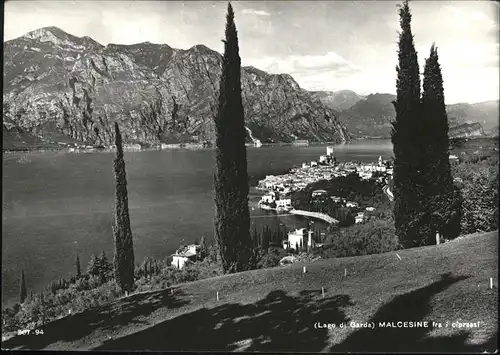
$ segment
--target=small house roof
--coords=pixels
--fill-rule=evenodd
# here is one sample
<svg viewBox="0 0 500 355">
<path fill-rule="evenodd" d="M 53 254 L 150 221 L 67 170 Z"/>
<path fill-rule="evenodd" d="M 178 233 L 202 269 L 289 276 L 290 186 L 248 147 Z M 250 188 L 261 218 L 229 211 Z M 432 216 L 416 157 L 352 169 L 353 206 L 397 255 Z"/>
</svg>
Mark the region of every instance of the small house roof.
<svg viewBox="0 0 500 355">
<path fill-rule="evenodd" d="M 172 254 L 172 256 L 187 257 L 195 256 L 196 254 L 196 250 L 200 249 L 200 245 L 194 244 L 190 244 L 192 245 L 186 245 L 176 251 L 176 253 Z M 194 248 L 194 252 L 193 250 Z"/>
<path fill-rule="evenodd" d="M 301 229 L 297 229 L 288 233 L 289 234 L 303 233 L 306 229 L 307 228 L 299 228 Z"/>
<path fill-rule="evenodd" d="M 170 255 L 173 257 L 186 258 L 188 258 L 186 255 L 177 253 L 175 253 Z"/>
<path fill-rule="evenodd" d="M 195 253 L 191 251 L 184 251 L 186 252 L 175 253 L 170 256 L 174 256 L 187 258 L 191 257 L 196 256 L 196 253 Z"/>
</svg>

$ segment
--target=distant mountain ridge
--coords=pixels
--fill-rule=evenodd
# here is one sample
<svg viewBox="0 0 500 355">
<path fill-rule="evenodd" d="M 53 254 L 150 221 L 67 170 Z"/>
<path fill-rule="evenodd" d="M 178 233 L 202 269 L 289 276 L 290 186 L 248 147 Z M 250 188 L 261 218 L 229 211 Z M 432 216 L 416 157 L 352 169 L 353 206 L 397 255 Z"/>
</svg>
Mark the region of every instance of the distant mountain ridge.
<svg viewBox="0 0 500 355">
<path fill-rule="evenodd" d="M 333 109 L 337 111 L 343 111 L 351 107 L 358 102 L 362 100 L 366 99 L 366 96 L 359 95 L 353 91 L 349 90 L 342 90 L 338 91 L 312 91 L 313 97 L 319 100 L 326 105 Z"/>
<path fill-rule="evenodd" d="M 348 109 L 340 112 L 340 117 L 346 124 L 347 128 L 351 135 L 357 138 L 364 137 L 389 137 L 392 126 L 390 122 L 395 119 L 395 111 L 392 102 L 397 96 L 390 94 L 381 94 L 377 93 L 368 95 L 365 100 L 361 100 Z"/>
<path fill-rule="evenodd" d="M 499 122 L 499 100 L 491 100 L 483 102 L 471 104 L 467 103 L 462 103 L 447 105 L 447 109 L 450 125 L 458 125 L 466 123 L 480 123 L 486 133 L 490 133 L 494 131 L 495 127 L 498 128 Z"/>
<path fill-rule="evenodd" d="M 377 93 L 361 97 L 353 105 L 346 109 L 339 111 L 340 118 L 345 124 L 349 132 L 353 138 L 360 138 L 375 137 L 386 138 L 390 137 L 391 126 L 390 122 L 395 119 L 395 112 L 392 101 L 396 99 L 396 95 L 390 94 L 381 94 Z M 499 100 L 495 101 L 488 101 L 474 104 L 462 103 L 446 105 L 450 128 L 450 135 L 461 134 L 460 132 L 476 135 L 483 134 L 493 134 L 498 131 Z M 314 96 L 333 109 L 338 109 L 338 104 L 324 97 L 336 97 L 328 92 L 315 92 Z"/>
<path fill-rule="evenodd" d="M 222 56 L 204 45 L 196 45 L 187 50 L 175 49 L 165 44 L 142 43 L 131 45 L 110 44 L 105 47 L 89 37 L 75 37 L 55 27 L 46 27 L 31 32 L 19 38 L 4 43 L 4 81 L 3 98 L 4 128 L 21 130 L 25 134 L 36 137 L 66 137 L 90 145 L 113 145 L 114 136 L 112 125 L 115 120 L 120 122 L 125 142 L 149 144 L 214 141 L 213 116 L 217 102 Z M 243 67 L 241 77 L 246 123 L 254 137 L 264 142 L 288 142 L 298 138 L 313 141 L 327 141 L 344 142 L 349 140 L 349 136 L 336 111 L 326 106 L 297 84 L 289 74 L 272 75 L 252 67 Z"/>
</svg>

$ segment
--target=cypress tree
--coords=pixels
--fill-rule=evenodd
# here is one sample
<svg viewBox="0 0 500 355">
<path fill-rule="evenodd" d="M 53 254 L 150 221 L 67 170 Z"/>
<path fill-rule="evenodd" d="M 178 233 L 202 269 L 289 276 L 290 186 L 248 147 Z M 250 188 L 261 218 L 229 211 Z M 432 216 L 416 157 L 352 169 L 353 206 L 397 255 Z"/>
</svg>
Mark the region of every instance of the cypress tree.
<svg viewBox="0 0 500 355">
<path fill-rule="evenodd" d="M 430 50 L 430 54 L 425 63 L 422 100 L 422 117 L 424 121 L 425 133 L 428 143 L 426 147 L 425 156 L 427 160 L 428 168 L 425 173 L 427 201 L 427 210 L 430 215 L 432 233 L 438 232 L 448 239 L 453 239 L 460 234 L 461 197 L 459 189 L 454 186 L 449 159 L 449 138 L 448 134 L 449 128 L 444 96 L 443 81 L 437 49 L 433 43 Z M 432 234 L 426 244 L 434 244 Z"/>
<path fill-rule="evenodd" d="M 149 273 L 149 268 L 146 260 L 143 264 L 144 276 L 146 278 L 148 278 L 150 276 Z"/>
<path fill-rule="evenodd" d="M 263 236 L 261 247 L 266 254 L 269 248 L 270 240 L 270 235 L 269 230 L 266 224 L 266 231 Z"/>
<path fill-rule="evenodd" d="M 225 273 L 238 272 L 249 268 L 249 263 L 251 256 L 251 240 L 249 232 L 250 225 L 248 201 L 248 195 L 249 191 L 245 140 L 246 134 L 244 122 L 244 112 L 241 94 L 241 64 L 236 27 L 234 21 L 234 14 L 231 4 L 228 2 L 224 46 L 224 53 L 222 63 L 222 74 L 220 82 L 218 110 L 215 119 L 216 141 L 216 173 L 214 178 L 216 211 L 215 220 L 215 238 L 219 251 L 221 265 Z"/>
<path fill-rule="evenodd" d="M 140 278 L 142 270 L 141 269 L 140 265 L 138 264 L 136 264 L 135 267 L 135 272 L 134 274 L 135 278 Z"/>
<path fill-rule="evenodd" d="M 90 257 L 89 262 L 87 268 L 87 272 L 90 276 L 94 276 L 98 275 L 98 268 L 99 262 L 98 257 L 94 254 L 93 253 Z"/>
<path fill-rule="evenodd" d="M 393 144 L 394 160 L 394 217 L 396 234 L 404 247 L 413 247 L 421 244 L 421 239 L 428 237 L 421 235 L 429 232 L 424 229 L 426 225 L 423 202 L 425 198 L 423 191 L 423 179 L 420 173 L 422 154 L 422 145 L 427 144 L 422 137 L 423 130 L 421 120 L 419 67 L 411 29 L 411 15 L 408 0 L 405 0 L 399 10 L 401 31 L 399 35 L 399 42 L 397 74 L 397 99 L 393 102 L 396 113 L 396 118 L 392 124 L 391 139 Z"/>
<path fill-rule="evenodd" d="M 116 194 L 115 209 L 115 222 L 113 226 L 113 230 L 115 246 L 115 251 L 113 263 L 114 269 L 115 280 L 121 291 L 126 293 L 131 292 L 134 284 L 134 255 L 132 233 L 130 223 L 125 165 L 123 154 L 122 139 L 118 124 L 119 123 L 115 122 L 115 133 L 116 157 L 114 161 L 114 167 Z"/>
<path fill-rule="evenodd" d="M 22 304 L 25 300 L 27 296 L 27 291 L 25 279 L 24 271 L 23 269 L 21 273 L 20 286 L 20 303 Z"/>
<path fill-rule="evenodd" d="M 81 268 L 79 256 L 77 253 L 76 260 L 76 277 L 79 278 L 81 277 Z"/>
<path fill-rule="evenodd" d="M 200 255 L 199 255 L 202 260 L 208 255 L 208 246 L 206 241 L 205 236 L 202 236 L 200 240 Z"/>
</svg>

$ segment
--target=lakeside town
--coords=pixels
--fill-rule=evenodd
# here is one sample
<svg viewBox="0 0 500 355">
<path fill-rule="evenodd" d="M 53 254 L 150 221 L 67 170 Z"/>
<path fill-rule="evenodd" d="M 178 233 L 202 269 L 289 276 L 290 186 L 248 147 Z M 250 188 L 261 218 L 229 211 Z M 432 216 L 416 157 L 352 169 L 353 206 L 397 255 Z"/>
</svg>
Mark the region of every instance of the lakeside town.
<svg viewBox="0 0 500 355">
<path fill-rule="evenodd" d="M 309 185 L 321 180 L 330 180 L 340 177 L 345 177 L 351 174 L 355 174 L 362 180 L 370 180 L 378 183 L 383 191 L 392 202 L 393 196 L 389 186 L 393 172 L 392 163 L 379 157 L 377 162 L 368 163 L 354 162 L 338 162 L 334 154 L 334 146 L 327 146 L 325 155 L 321 155 L 318 160 L 302 163 L 301 167 L 293 167 L 288 173 L 281 175 L 269 175 L 259 181 L 256 190 L 265 191 L 257 206 L 263 210 L 273 211 L 322 220 L 331 225 L 336 225 L 340 222 L 332 217 L 322 213 L 293 209 L 291 193 L 305 189 Z M 292 250 L 296 252 L 305 246 L 309 248 L 323 245 L 315 241 L 314 232 L 309 228 L 299 228 L 286 233 L 286 239 L 280 240 L 280 246 L 285 250 Z M 182 246 L 172 255 L 171 265 L 180 269 L 189 261 L 196 261 L 200 250 L 200 245 L 193 244 Z M 360 211 L 358 203 L 336 196 L 328 196 L 334 203 L 356 211 L 355 224 L 363 223 L 366 219 L 365 212 L 369 213 L 375 211 L 374 207 L 369 206 Z M 319 189 L 311 192 L 311 198 L 316 198 L 327 195 L 327 191 Z"/>
<path fill-rule="evenodd" d="M 308 185 L 321 180 L 330 180 L 339 177 L 345 177 L 351 174 L 355 174 L 359 176 L 361 180 L 373 180 L 383 185 L 383 189 L 390 199 L 392 199 L 392 193 L 388 187 L 393 173 L 392 165 L 390 161 L 384 161 L 380 155 L 376 163 L 346 162 L 338 162 L 334 154 L 334 147 L 328 146 L 326 149 L 326 155 L 321 155 L 318 160 L 302 163 L 302 167 L 292 168 L 287 174 L 275 176 L 276 175 L 269 175 L 258 183 L 257 189 L 267 192 L 261 199 L 258 204 L 261 209 L 283 211 L 292 211 L 292 202 L 290 198 L 291 193 L 304 189 Z M 336 196 L 329 197 L 337 203 L 345 203 L 347 207 L 355 207 L 353 202 L 349 201 L 344 201 L 340 198 Z M 312 192 L 312 197 L 326 193 L 322 190 L 318 190 Z"/>
</svg>

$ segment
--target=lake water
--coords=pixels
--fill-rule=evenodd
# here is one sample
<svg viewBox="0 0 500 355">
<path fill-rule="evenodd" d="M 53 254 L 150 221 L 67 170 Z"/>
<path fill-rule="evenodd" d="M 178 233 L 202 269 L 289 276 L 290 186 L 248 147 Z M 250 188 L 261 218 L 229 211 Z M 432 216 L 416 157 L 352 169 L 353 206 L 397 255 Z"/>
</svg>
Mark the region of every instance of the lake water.
<svg viewBox="0 0 500 355">
<path fill-rule="evenodd" d="M 75 255 L 79 253 L 82 266 L 85 269 L 90 255 L 105 250 L 111 260 L 113 253 L 113 239 L 112 230 L 114 199 L 113 153 L 103 153 L 34 152 L 4 154 L 3 169 L 2 281 L 2 307 L 18 299 L 20 272 L 24 269 L 28 290 L 35 292 L 51 281 L 75 272 Z M 203 235 L 212 241 L 214 208 L 213 178 L 215 165 L 214 150 L 176 150 L 125 152 L 131 223 L 133 233 L 136 262 L 141 262 L 147 256 L 162 259 L 175 251 L 181 243 L 190 243 Z M 269 174 L 279 174 L 292 167 L 326 154 L 326 145 L 304 147 L 280 146 L 248 148 L 248 170 L 253 183 Z M 385 159 L 392 157 L 392 146 L 389 140 L 365 140 L 335 147 L 335 155 L 339 161 L 354 160 L 374 163 L 380 155 Z M 287 229 L 303 226 L 304 221 L 298 217 L 276 217 L 273 212 L 260 211 L 256 206 L 262 192 L 251 189 L 250 197 L 252 222 L 260 227 L 264 223 L 276 226 L 283 223 Z"/>
</svg>

